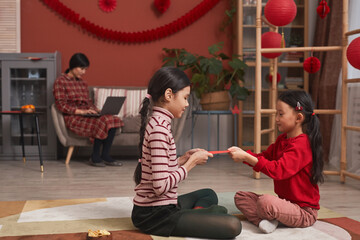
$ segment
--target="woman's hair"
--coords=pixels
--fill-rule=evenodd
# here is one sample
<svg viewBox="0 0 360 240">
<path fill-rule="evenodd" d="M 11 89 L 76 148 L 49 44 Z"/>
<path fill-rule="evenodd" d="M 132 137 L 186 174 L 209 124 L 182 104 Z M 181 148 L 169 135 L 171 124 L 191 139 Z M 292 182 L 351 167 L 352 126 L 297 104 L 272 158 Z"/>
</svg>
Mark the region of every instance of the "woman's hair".
<svg viewBox="0 0 360 240">
<path fill-rule="evenodd" d="M 148 93 L 151 97 L 147 97 L 143 99 L 142 104 L 140 111 L 141 118 L 140 137 L 140 141 L 138 147 L 139 155 L 139 159 L 143 158 L 142 157 L 142 149 L 145 133 L 146 125 L 147 127 L 148 117 L 151 115 L 152 105 L 151 103 L 155 103 L 159 101 L 164 94 L 166 89 L 170 88 L 174 94 L 186 87 L 190 85 L 190 81 L 186 74 L 178 68 L 172 67 L 162 67 L 156 72 L 150 80 L 148 87 Z M 139 184 L 141 180 L 141 174 L 142 170 L 141 167 L 141 163 L 139 162 L 134 173 L 134 180 L 136 184 Z"/>
<path fill-rule="evenodd" d="M 313 163 L 310 180 L 314 184 L 321 183 L 324 181 L 323 172 L 323 168 L 324 164 L 323 159 L 322 136 L 320 130 L 320 122 L 317 116 L 312 113 L 314 108 L 311 96 L 307 92 L 299 90 L 293 90 L 284 92 L 280 95 L 278 99 L 283 102 L 294 108 L 297 112 L 301 112 L 304 116 L 304 120 L 302 125 L 305 133 L 307 134 L 309 138 L 312 151 Z M 296 108 L 299 102 L 300 110 Z"/>
<path fill-rule="evenodd" d="M 89 67 L 90 63 L 88 59 L 85 54 L 81 53 L 75 53 L 71 58 L 69 62 L 69 67 L 70 68 L 66 69 L 65 73 L 68 73 L 71 69 L 79 67 Z"/>
</svg>

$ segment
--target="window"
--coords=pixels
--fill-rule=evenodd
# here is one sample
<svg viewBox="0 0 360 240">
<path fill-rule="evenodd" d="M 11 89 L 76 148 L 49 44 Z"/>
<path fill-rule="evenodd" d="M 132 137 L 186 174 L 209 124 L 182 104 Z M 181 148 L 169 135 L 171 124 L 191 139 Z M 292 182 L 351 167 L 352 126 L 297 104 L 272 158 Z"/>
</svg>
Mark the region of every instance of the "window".
<svg viewBox="0 0 360 240">
<path fill-rule="evenodd" d="M 20 0 L 0 0 L 0 53 L 7 53 L 20 52 Z"/>
</svg>

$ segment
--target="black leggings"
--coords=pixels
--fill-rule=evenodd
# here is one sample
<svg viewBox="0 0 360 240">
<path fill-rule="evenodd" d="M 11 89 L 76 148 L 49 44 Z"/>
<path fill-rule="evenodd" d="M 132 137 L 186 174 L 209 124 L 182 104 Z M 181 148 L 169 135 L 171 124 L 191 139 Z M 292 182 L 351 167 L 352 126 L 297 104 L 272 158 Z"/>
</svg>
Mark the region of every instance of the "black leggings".
<svg viewBox="0 0 360 240">
<path fill-rule="evenodd" d="M 176 225 L 171 234 L 172 236 L 205 238 L 224 239 L 234 238 L 241 233 L 242 226 L 240 221 L 237 217 L 227 214 L 227 210 L 225 207 L 217 205 L 218 201 L 216 193 L 210 189 L 203 189 L 177 197 L 180 210 L 176 215 L 180 214 Z M 204 207 L 200 209 L 192 209 L 195 207 Z"/>
</svg>

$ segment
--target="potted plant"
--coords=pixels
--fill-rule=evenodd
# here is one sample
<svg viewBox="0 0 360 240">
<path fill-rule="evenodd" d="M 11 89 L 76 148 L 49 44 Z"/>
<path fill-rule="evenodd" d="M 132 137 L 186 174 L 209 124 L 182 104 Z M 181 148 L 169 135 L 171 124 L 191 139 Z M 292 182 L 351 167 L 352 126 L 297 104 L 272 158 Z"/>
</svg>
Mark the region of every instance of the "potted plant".
<svg viewBox="0 0 360 240">
<path fill-rule="evenodd" d="M 164 66 L 175 66 L 189 73 L 192 85 L 192 89 L 200 100 L 203 110 L 228 110 L 230 105 L 231 100 L 229 94 L 230 93 L 231 97 L 240 100 L 245 100 L 248 94 L 248 90 L 240 85 L 240 81 L 244 81 L 244 70 L 247 66 L 243 61 L 239 59 L 238 55 L 233 55 L 231 58 L 224 53 L 220 52 L 223 46 L 223 42 L 221 42 L 208 47 L 209 56 L 208 57 L 195 54 L 189 52 L 184 49 L 174 48 L 173 49 L 163 48 L 166 54 L 163 59 Z"/>
</svg>

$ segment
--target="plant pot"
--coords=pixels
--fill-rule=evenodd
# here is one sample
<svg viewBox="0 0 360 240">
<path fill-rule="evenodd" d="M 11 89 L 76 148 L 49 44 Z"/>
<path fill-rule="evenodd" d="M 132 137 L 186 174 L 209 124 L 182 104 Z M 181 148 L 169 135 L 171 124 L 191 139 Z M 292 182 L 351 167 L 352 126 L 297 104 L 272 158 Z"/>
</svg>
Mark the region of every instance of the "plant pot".
<svg viewBox="0 0 360 240">
<path fill-rule="evenodd" d="M 220 92 L 215 92 L 203 94 L 200 100 L 200 103 L 202 107 L 202 110 L 229 110 L 231 100 L 230 95 L 228 91 L 218 91 Z"/>
</svg>

